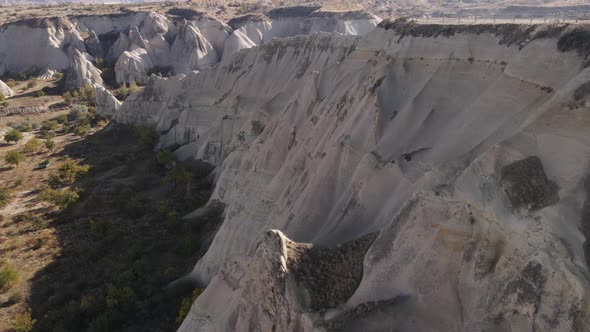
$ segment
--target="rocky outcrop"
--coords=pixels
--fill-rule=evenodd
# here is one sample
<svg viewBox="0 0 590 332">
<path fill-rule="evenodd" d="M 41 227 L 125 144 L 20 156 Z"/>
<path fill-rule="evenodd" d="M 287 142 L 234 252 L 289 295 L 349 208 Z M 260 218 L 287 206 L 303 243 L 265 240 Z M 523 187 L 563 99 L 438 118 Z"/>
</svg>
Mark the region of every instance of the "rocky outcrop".
<svg viewBox="0 0 590 332">
<path fill-rule="evenodd" d="M 324 31 L 355 35 L 367 33 L 378 24 L 380 19 L 368 14 L 364 16 L 340 14 L 329 15 L 325 13 L 312 16 L 318 7 L 298 7 L 274 10 L 262 18 L 248 17 L 240 21 L 240 28 L 235 30 L 218 19 L 201 13 L 170 12 L 183 14 L 188 19 L 180 19 L 179 15 L 171 14 L 171 18 L 152 12 L 125 13 L 118 15 L 76 16 L 51 19 L 39 19 L 25 20 L 5 25 L 0 32 L 0 73 L 31 71 L 40 72 L 69 70 L 73 67 L 80 70 L 77 58 L 70 55 L 70 49 L 75 49 L 92 57 L 106 59 L 106 63 L 117 64 L 117 82 L 123 83 L 133 79 L 146 80 L 145 72 L 153 67 L 166 68 L 174 75 L 185 74 L 215 66 L 223 56 L 229 57 L 241 50 L 266 43 L 273 39 Z M 80 33 L 87 33 L 88 37 L 84 40 Z M 83 70 L 92 71 L 85 65 Z M 302 26 L 308 16 L 310 20 Z M 78 77 L 86 74 L 77 72 Z"/>
<path fill-rule="evenodd" d="M 10 97 L 14 95 L 14 92 L 7 84 L 0 80 L 0 94 L 5 97 Z"/>
<path fill-rule="evenodd" d="M 171 47 L 170 52 L 170 56 L 175 73 L 187 73 L 194 70 L 201 70 L 212 67 L 219 62 L 219 58 L 215 49 L 201 33 L 199 29 L 189 22 L 185 22 L 183 26 L 179 27 L 179 31 L 174 42 Z"/>
<path fill-rule="evenodd" d="M 586 230 L 585 182 L 590 151 L 590 112 L 579 90 L 590 78 L 582 41 L 573 42 L 573 27 L 535 26 L 417 26 L 409 21 L 388 22 L 363 37 L 323 34 L 270 41 L 223 59 L 216 67 L 181 78 L 155 79 L 122 105 L 115 117 L 120 122 L 155 125 L 161 136 L 159 147 L 172 148 L 181 159 L 200 159 L 216 166 L 216 186 L 212 199 L 226 203 L 225 219 L 207 253 L 196 265 L 191 278 L 209 287 L 195 303 L 181 330 L 291 330 L 432 330 L 559 331 L 582 330 L 590 323 Z M 354 241 L 365 234 L 378 234 L 365 253 L 338 244 Z M 267 230 L 275 229 L 303 244 L 289 245 L 282 235 Z"/>
<path fill-rule="evenodd" d="M 106 89 L 100 85 L 94 84 L 93 86 L 95 90 L 96 100 L 96 111 L 98 115 L 105 117 L 111 117 L 115 115 L 119 110 L 121 106 L 121 102 Z"/>
<path fill-rule="evenodd" d="M 89 37 L 85 40 L 85 45 L 88 53 L 92 56 L 96 58 L 105 58 L 105 53 L 101 43 L 98 37 L 95 32 L 91 30 L 89 33 Z"/>
<path fill-rule="evenodd" d="M 154 65 L 147 51 L 142 48 L 137 48 L 132 51 L 126 51 L 121 54 L 115 65 L 116 79 L 118 83 L 123 83 L 140 82 L 145 83 L 148 79 L 148 72 Z"/>
<path fill-rule="evenodd" d="M 293 242 L 278 230 L 267 232 L 248 257 L 236 258 L 229 262 L 226 269 L 211 282 L 217 286 L 205 291 L 194 304 L 191 311 L 179 329 L 183 332 L 196 331 L 238 330 L 289 331 L 309 331 L 312 326 L 310 320 L 302 317 L 302 313 L 310 310 L 315 311 L 345 302 L 352 294 L 360 282 L 363 269 L 363 258 L 376 235 L 368 235 L 335 248 L 317 248 L 309 244 Z M 211 317 L 204 314 L 212 311 L 216 312 L 223 307 L 230 316 Z M 250 317 L 258 317 L 256 322 L 251 322 Z"/>
<path fill-rule="evenodd" d="M 89 85 L 97 84 L 102 85 L 103 83 L 100 70 L 95 67 L 92 62 L 94 60 L 89 54 L 80 52 L 78 49 L 70 49 L 70 67 L 65 72 L 65 86 L 67 90 L 77 89 L 86 84 L 91 84 Z"/>
</svg>

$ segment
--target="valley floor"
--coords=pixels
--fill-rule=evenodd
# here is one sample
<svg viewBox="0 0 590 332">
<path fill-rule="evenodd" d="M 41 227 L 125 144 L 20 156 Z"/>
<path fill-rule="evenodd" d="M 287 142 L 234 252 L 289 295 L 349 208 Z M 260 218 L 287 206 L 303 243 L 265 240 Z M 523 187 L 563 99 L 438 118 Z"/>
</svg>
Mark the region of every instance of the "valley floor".
<svg viewBox="0 0 590 332">
<path fill-rule="evenodd" d="M 192 296 L 198 294 L 193 285 L 180 282 L 168 284 L 190 271 L 194 263 L 205 251 L 219 221 L 222 207 L 196 220 L 181 220 L 181 216 L 203 205 L 210 197 L 211 185 L 206 179 L 209 169 L 201 165 L 179 165 L 165 150 L 157 153 L 152 150 L 155 136 L 151 128 L 136 128 L 111 124 L 94 119 L 90 136 L 83 137 L 67 131 L 69 121 L 57 128 L 52 152 L 42 145 L 33 152 L 23 152 L 24 159 L 17 167 L 4 163 L 0 169 L 0 187 L 10 195 L 1 210 L 0 233 L 0 276 L 7 268 L 17 272 L 17 280 L 0 291 L 0 332 L 11 331 L 18 326 L 41 331 L 116 331 L 169 331 L 175 329 L 188 310 Z M 0 156 L 4 157 L 9 151 L 23 151 L 26 143 L 36 136 L 41 140 L 48 119 L 55 119 L 68 113 L 63 112 L 0 119 L 3 134 L 9 127 L 32 127 L 19 143 L 3 143 L 0 147 Z M 65 164 L 87 170 L 74 174 L 73 181 L 56 181 L 56 174 L 64 175 Z M 76 193 L 69 204 L 62 204 L 47 193 Z M 38 167 L 41 162 L 49 162 L 46 168 Z"/>
</svg>

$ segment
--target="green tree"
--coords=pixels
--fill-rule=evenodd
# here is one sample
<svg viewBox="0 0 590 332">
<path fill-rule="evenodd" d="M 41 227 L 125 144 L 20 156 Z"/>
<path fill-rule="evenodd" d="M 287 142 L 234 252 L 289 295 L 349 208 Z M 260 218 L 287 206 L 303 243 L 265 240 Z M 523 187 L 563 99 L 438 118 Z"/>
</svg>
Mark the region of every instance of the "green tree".
<svg viewBox="0 0 590 332">
<path fill-rule="evenodd" d="M 41 191 L 39 198 L 44 201 L 48 202 L 57 206 L 63 209 L 67 208 L 74 203 L 79 199 L 79 194 L 75 191 L 69 189 L 57 190 L 47 187 Z"/>
<path fill-rule="evenodd" d="M 53 151 L 56 145 L 56 143 L 50 139 L 46 139 L 44 143 L 46 148 L 50 151 Z"/>
<path fill-rule="evenodd" d="M 78 124 L 89 124 L 90 122 L 90 118 L 89 109 L 86 105 L 76 105 L 72 106 L 68 115 L 68 118 L 72 121 L 76 122 Z"/>
<path fill-rule="evenodd" d="M 5 141 L 10 143 L 11 142 L 17 143 L 19 141 L 23 138 L 23 134 L 19 130 L 13 129 L 12 129 L 6 133 L 4 137 L 4 139 Z"/>
<path fill-rule="evenodd" d="M 18 166 L 23 159 L 24 161 L 24 155 L 18 151 L 14 150 L 13 151 L 9 151 L 5 156 L 5 160 L 8 164 L 15 165 L 17 168 Z"/>
<path fill-rule="evenodd" d="M 136 300 L 136 295 L 134 291 L 129 287 L 116 287 L 110 284 L 107 288 L 106 304 L 107 303 L 108 308 L 126 309 L 133 305 Z"/>
<path fill-rule="evenodd" d="M 175 161 L 175 155 L 170 151 L 166 149 L 160 149 L 162 150 L 158 150 L 156 157 L 157 162 L 162 166 L 166 167 L 170 167 Z"/>
<path fill-rule="evenodd" d="M 49 182 L 51 186 L 56 187 L 60 185 L 68 185 L 74 183 L 78 179 L 86 175 L 90 168 L 90 165 L 81 165 L 76 161 L 72 159 L 66 159 L 58 168 L 56 172 L 51 174 L 49 178 Z"/>
<path fill-rule="evenodd" d="M 40 140 L 36 138 L 33 138 L 28 141 L 25 144 L 22 149 L 23 152 L 26 153 L 32 153 L 36 152 L 40 149 L 42 144 Z"/>
<path fill-rule="evenodd" d="M 201 294 L 204 290 L 205 289 L 199 288 L 198 288 L 193 291 L 192 296 L 185 297 L 182 302 L 179 311 L 176 321 L 179 324 L 181 324 L 190 311 L 190 309 L 193 303 Z"/>
<path fill-rule="evenodd" d="M 46 120 L 48 121 L 43 121 L 41 125 L 41 130 L 50 131 L 54 131 L 58 129 L 59 128 L 59 124 L 57 121 L 53 120 Z"/>
<path fill-rule="evenodd" d="M 144 126 L 137 126 L 133 128 L 133 133 L 136 139 L 142 144 L 150 147 L 156 144 L 158 137 L 158 135 L 154 127 Z"/>
<path fill-rule="evenodd" d="M 185 168 L 180 166 L 176 166 L 169 171 L 166 175 L 164 179 L 166 183 L 174 185 L 175 188 L 180 185 L 184 185 L 187 192 L 190 190 L 190 186 L 193 178 L 193 174 L 185 169 Z"/>
<path fill-rule="evenodd" d="M 68 120 L 67 115 L 61 114 L 63 115 L 61 115 L 54 119 L 57 123 L 62 124 L 67 123 Z"/>
<path fill-rule="evenodd" d="M 62 96 L 66 104 L 71 105 L 73 102 L 73 98 L 71 93 L 69 92 L 71 91 L 66 91 Z"/>
<path fill-rule="evenodd" d="M 89 84 L 87 83 L 79 90 L 80 102 L 87 105 L 88 106 L 94 106 L 95 104 L 96 99 L 95 94 L 95 89 Z"/>
</svg>

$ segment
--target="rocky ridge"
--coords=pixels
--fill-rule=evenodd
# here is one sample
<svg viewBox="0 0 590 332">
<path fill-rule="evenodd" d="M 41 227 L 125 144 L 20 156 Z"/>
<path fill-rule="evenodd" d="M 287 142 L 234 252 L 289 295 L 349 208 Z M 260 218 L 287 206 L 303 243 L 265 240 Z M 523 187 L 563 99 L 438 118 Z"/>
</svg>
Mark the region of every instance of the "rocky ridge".
<svg viewBox="0 0 590 332">
<path fill-rule="evenodd" d="M 385 23 L 363 37 L 322 34 L 281 39 L 225 57 L 215 68 L 172 78 L 151 78 L 143 92 L 131 96 L 113 117 L 120 122 L 155 125 L 161 135 L 159 148 L 172 148 L 180 159 L 199 159 L 216 166 L 216 188 L 211 200 L 225 203 L 225 220 L 206 255 L 197 263 L 191 278 L 208 286 L 179 330 L 184 331 L 242 330 L 378 330 L 392 327 L 403 330 L 583 331 L 590 322 L 586 218 L 587 155 L 590 148 L 587 83 L 590 77 L 587 66 L 588 26 L 420 26 L 401 20 Z M 332 275 L 342 275 L 342 280 L 326 280 Z M 342 257 L 356 257 L 348 263 Z"/>
<path fill-rule="evenodd" d="M 322 31 L 356 34 L 365 33 L 374 28 L 381 20 L 368 13 L 360 20 L 355 17 L 342 16 L 338 19 L 330 18 L 330 24 L 317 23 L 313 29 L 301 28 L 308 15 L 320 8 L 312 7 L 291 7 L 272 10 L 261 20 L 242 19 L 243 26 L 236 30 L 214 17 L 200 13 L 193 15 L 173 12 L 168 16 L 153 12 L 134 12 L 100 16 L 75 16 L 56 18 L 28 19 L 6 24 L 0 30 L 0 75 L 30 71 L 41 74 L 50 71 L 67 71 L 66 88 L 77 88 L 86 83 L 103 85 L 99 69 L 95 67 L 97 57 L 113 64 L 117 83 L 147 82 L 149 75 L 158 70 L 174 75 L 185 74 L 215 66 L 224 55 L 228 56 L 240 50 L 265 43 L 276 37 L 285 37 Z"/>
</svg>

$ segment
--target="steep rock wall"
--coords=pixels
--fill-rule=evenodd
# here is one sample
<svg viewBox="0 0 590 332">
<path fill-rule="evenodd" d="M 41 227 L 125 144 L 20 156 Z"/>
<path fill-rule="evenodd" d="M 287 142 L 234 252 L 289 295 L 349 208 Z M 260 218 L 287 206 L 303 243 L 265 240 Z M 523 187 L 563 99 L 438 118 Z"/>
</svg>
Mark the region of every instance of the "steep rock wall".
<svg viewBox="0 0 590 332">
<path fill-rule="evenodd" d="M 199 158 L 217 166 L 217 185 L 212 199 L 226 203 L 225 221 L 206 255 L 197 263 L 192 277 L 208 285 L 207 296 L 197 300 L 181 330 L 257 330 L 284 323 L 287 316 L 302 323 L 281 328 L 347 330 L 397 328 L 403 330 L 583 330 L 589 323 L 588 257 L 584 254 L 585 233 L 580 231 L 588 172 L 590 141 L 586 82 L 590 80 L 590 71 L 584 66 L 588 41 L 578 37 L 587 28 L 535 26 L 419 26 L 400 21 L 386 23 L 363 38 L 320 34 L 274 41 L 224 59 L 216 68 L 182 78 L 152 79 L 144 91 L 125 102 L 115 118 L 122 122 L 155 124 L 162 135 L 159 147 L 174 147 L 179 158 Z M 269 280 L 255 287 L 244 272 L 231 266 L 237 255 L 249 267 L 266 264 L 256 250 L 269 229 L 277 229 L 293 240 L 326 249 L 369 233 L 379 234 L 365 256 L 362 280 L 353 295 L 321 310 L 293 300 L 289 292 L 301 293 L 300 285 L 291 285 L 281 280 Z M 263 298 L 247 290 L 251 287 L 286 288 L 275 296 L 290 310 L 288 314 L 259 315 L 265 306 Z M 250 307 L 247 311 L 212 305 L 211 296 L 226 294 Z M 281 274 L 297 274 L 287 263 Z M 269 249 L 268 260 L 277 253 Z"/>
</svg>

